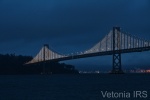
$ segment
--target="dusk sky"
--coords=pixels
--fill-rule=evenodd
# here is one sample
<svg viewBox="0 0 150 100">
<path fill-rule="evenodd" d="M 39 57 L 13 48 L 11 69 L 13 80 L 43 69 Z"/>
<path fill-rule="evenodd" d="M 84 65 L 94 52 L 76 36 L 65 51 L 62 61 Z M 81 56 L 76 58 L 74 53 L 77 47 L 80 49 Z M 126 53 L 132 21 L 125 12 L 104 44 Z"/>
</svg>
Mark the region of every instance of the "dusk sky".
<svg viewBox="0 0 150 100">
<path fill-rule="evenodd" d="M 49 44 L 52 49 L 63 54 L 69 54 L 73 52 L 84 51 L 90 48 L 99 41 L 111 30 L 113 26 L 120 26 L 123 31 L 127 32 L 145 39 L 150 40 L 150 0 L 0 0 L 0 54 L 12 53 L 24 55 L 28 55 L 35 56 L 39 51 L 42 48 L 43 44 Z M 112 65 L 112 56 L 100 56 L 102 57 L 87 58 L 76 60 L 68 61 L 65 63 L 76 65 L 76 68 L 84 70 L 89 69 L 97 70 L 97 69 L 101 70 L 101 67 L 108 66 L 109 70 Z M 144 52 L 140 53 L 122 54 L 122 63 L 124 68 L 130 67 L 143 66 L 150 66 L 150 52 Z"/>
</svg>

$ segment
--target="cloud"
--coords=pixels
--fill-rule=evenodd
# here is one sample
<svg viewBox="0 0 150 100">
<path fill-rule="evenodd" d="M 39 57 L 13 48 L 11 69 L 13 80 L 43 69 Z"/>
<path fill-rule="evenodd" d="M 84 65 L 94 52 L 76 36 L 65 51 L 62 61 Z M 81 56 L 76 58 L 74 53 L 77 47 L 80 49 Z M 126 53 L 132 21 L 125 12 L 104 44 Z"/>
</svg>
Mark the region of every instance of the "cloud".
<svg viewBox="0 0 150 100">
<path fill-rule="evenodd" d="M 145 11 L 144 6 L 140 6 L 142 3 L 137 0 L 136 1 L 132 1 L 126 0 L 128 1 L 119 0 L 115 2 L 110 1 L 112 0 L 100 1 L 69 1 L 65 0 L 60 2 L 56 1 L 37 1 L 33 0 L 29 1 L 22 1 L 16 0 L 16 2 L 14 2 L 8 1 L 4 3 L 3 7 L 0 7 L 4 9 L 0 11 L 2 14 L 0 27 L 1 25 L 1 33 L 2 41 L 5 40 L 5 35 L 7 35 L 9 40 L 18 38 L 34 40 L 47 37 L 52 38 L 54 38 L 66 36 L 66 37 L 72 35 L 72 36 L 77 35 L 84 34 L 91 37 L 91 33 L 93 35 L 99 34 L 96 32 L 101 32 L 100 35 L 102 34 L 103 35 L 110 30 L 113 25 L 119 25 L 124 27 L 132 31 L 138 32 L 138 33 L 142 32 L 142 29 L 144 29 L 144 33 L 149 33 L 149 19 L 150 15 L 147 10 L 146 10 Z M 141 10 L 139 7 L 138 11 L 133 12 L 131 9 L 132 5 L 134 8 L 138 6 L 138 3 L 141 8 Z M 142 1 L 146 3 L 147 0 Z M 146 9 L 147 7 L 148 6 L 145 6 Z"/>
</svg>

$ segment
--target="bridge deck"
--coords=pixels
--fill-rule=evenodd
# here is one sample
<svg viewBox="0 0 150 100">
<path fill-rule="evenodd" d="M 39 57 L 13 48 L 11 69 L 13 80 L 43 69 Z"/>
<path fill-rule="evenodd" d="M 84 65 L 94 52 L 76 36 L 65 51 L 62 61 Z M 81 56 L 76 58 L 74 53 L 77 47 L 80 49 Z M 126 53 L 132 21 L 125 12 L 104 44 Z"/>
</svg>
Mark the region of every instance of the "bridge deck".
<svg viewBox="0 0 150 100">
<path fill-rule="evenodd" d="M 60 58 L 49 60 L 38 62 L 35 63 L 49 62 L 56 62 L 70 60 L 84 58 L 91 57 L 100 56 L 111 55 L 115 53 L 122 53 L 120 54 L 127 53 L 138 52 L 149 51 L 150 49 L 150 45 L 149 47 L 145 47 L 139 48 L 128 49 L 118 50 L 112 51 L 98 52 L 94 53 L 82 54 L 69 56 L 61 58 Z"/>
</svg>

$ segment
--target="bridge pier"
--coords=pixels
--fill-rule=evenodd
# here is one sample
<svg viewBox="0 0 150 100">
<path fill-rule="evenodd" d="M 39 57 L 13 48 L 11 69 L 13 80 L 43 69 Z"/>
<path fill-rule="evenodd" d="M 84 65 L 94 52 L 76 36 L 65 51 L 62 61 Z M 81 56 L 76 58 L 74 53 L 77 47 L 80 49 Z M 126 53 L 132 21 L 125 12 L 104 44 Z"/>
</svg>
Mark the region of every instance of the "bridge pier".
<svg viewBox="0 0 150 100">
<path fill-rule="evenodd" d="M 46 61 L 45 63 L 46 59 L 46 49 L 44 48 L 48 48 L 49 50 L 49 45 L 48 44 L 44 44 L 43 55 L 43 62 L 44 60 L 43 65 L 43 74 L 46 74 Z"/>
<path fill-rule="evenodd" d="M 114 74 L 123 74 L 124 73 L 122 69 L 121 60 L 121 53 L 116 53 L 118 54 L 114 53 L 113 56 L 113 65 L 111 73 Z"/>
<path fill-rule="evenodd" d="M 45 62 L 43 62 L 42 66 L 43 64 L 43 70 L 42 74 L 46 75 L 44 74 L 46 74 L 46 70 L 45 67 L 46 69 Z"/>
<path fill-rule="evenodd" d="M 113 27 L 113 62 L 112 60 L 113 64 L 111 73 L 114 74 L 122 74 L 123 73 L 122 69 L 121 60 L 121 52 L 119 51 L 120 52 L 116 52 L 116 50 L 121 50 L 121 44 L 120 40 L 121 42 L 120 33 L 121 35 L 120 31 L 120 27 Z"/>
</svg>

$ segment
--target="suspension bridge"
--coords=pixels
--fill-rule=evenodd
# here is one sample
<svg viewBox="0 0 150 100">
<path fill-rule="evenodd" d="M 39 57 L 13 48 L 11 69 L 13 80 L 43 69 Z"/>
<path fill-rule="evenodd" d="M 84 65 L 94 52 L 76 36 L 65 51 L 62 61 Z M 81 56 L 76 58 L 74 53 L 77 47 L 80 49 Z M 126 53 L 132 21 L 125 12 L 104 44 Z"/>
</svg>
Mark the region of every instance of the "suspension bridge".
<svg viewBox="0 0 150 100">
<path fill-rule="evenodd" d="M 45 44 L 37 55 L 30 61 L 25 64 L 31 64 L 40 63 L 49 62 L 58 61 L 56 62 L 62 61 L 75 59 L 91 57 L 97 56 L 112 55 L 112 73 L 123 73 L 122 69 L 121 58 L 121 54 L 126 53 L 138 52 L 149 51 L 150 49 L 150 41 L 143 39 L 134 35 L 133 35 L 126 33 L 121 32 L 121 31 L 120 27 L 113 27 L 113 30 L 112 30 L 99 42 L 91 48 L 85 51 L 78 53 L 71 54 L 67 55 L 60 54 L 49 49 L 49 46 L 46 44 Z"/>
</svg>

